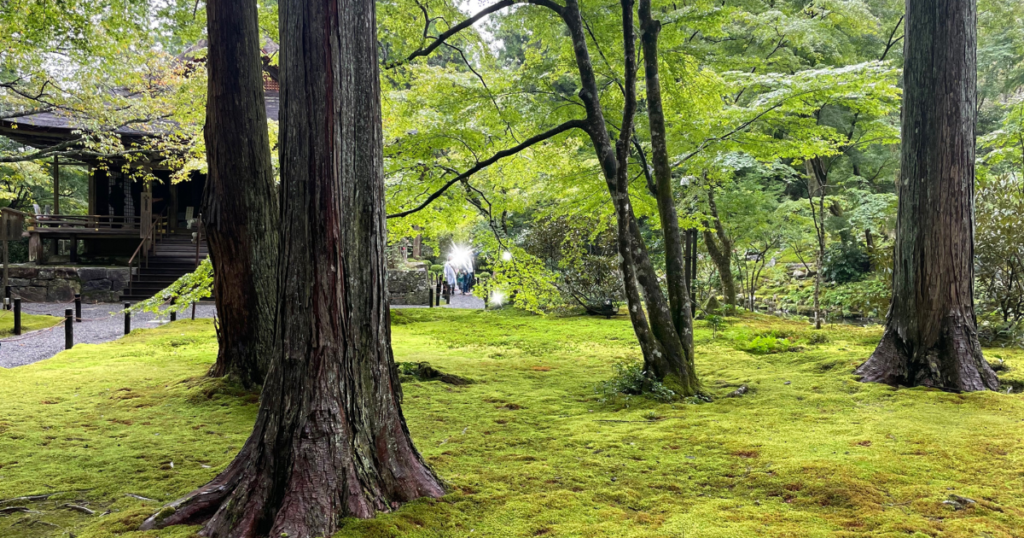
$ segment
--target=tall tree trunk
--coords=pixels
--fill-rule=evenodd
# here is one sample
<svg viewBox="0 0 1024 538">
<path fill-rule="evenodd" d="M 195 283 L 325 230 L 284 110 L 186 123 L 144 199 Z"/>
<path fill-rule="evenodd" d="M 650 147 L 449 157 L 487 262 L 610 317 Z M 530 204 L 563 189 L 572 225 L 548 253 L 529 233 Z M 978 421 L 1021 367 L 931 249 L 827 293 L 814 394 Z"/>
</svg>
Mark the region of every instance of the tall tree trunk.
<svg viewBox="0 0 1024 538">
<path fill-rule="evenodd" d="M 808 198 L 811 210 L 813 223 L 815 228 L 817 248 L 816 259 L 816 266 L 813 297 L 814 321 L 815 329 L 821 329 L 823 321 L 820 306 L 820 292 L 823 281 L 823 266 L 826 249 L 825 210 L 824 204 L 827 193 L 826 189 L 828 183 L 827 172 L 818 156 L 805 161 L 805 168 L 807 176 L 807 182 Z M 817 197 L 817 208 L 815 204 L 815 197 Z"/>
<path fill-rule="evenodd" d="M 214 272 L 214 293 L 219 321 L 219 354 L 210 375 L 228 376 L 250 386 L 263 384 L 273 346 L 273 315 L 277 289 L 276 271 L 279 220 L 276 188 L 274 184 L 264 99 L 256 0 L 211 0 L 207 6 L 209 44 L 208 49 L 208 101 L 205 134 L 209 172 L 203 202 L 203 229 L 208 241 Z"/>
<path fill-rule="evenodd" d="M 906 0 L 904 91 L 902 127 L 902 180 L 899 186 L 898 220 L 894 257 L 893 296 L 883 337 L 872 356 L 856 370 L 864 381 L 971 391 L 998 388 L 998 379 L 983 357 L 977 336 L 973 298 L 973 259 L 975 130 L 976 118 L 976 5 L 974 1 L 952 0 Z"/>
<path fill-rule="evenodd" d="M 647 99 L 647 104 L 652 150 L 652 161 L 657 188 L 656 197 L 665 244 L 666 268 L 666 281 L 672 318 L 677 332 L 685 340 L 692 340 L 692 324 L 687 265 L 684 254 L 684 248 L 689 251 L 689 242 L 685 245 L 680 229 L 673 194 L 671 173 L 667 145 L 667 135 L 661 93 L 658 60 L 658 42 L 661 24 L 652 17 L 650 0 L 640 0 L 638 4 Z M 692 345 L 687 354 L 692 363 Z"/>
<path fill-rule="evenodd" d="M 703 233 L 705 241 L 705 246 L 719 273 L 725 304 L 731 307 L 737 306 L 737 294 L 734 276 L 732 270 L 732 257 L 733 243 L 726 232 L 719 216 L 714 194 L 714 189 L 712 186 L 707 192 L 710 213 L 713 219 L 712 225 L 716 228 L 714 234 L 709 230 L 705 229 Z"/>
<path fill-rule="evenodd" d="M 548 6 L 559 14 L 566 24 L 573 46 L 582 88 L 579 93 L 587 112 L 585 129 L 591 139 L 616 211 L 619 251 L 633 327 L 644 353 L 645 370 L 653 377 L 662 381 L 682 396 L 695 395 L 700 389 L 692 364 L 692 335 L 681 335 L 677 332 L 669 303 L 665 299 L 635 218 L 629 196 L 627 170 L 632 123 L 636 105 L 635 84 L 636 76 L 635 53 L 635 37 L 633 33 L 632 0 L 621 0 L 626 66 L 625 88 L 626 94 L 622 126 L 619 139 L 613 144 L 608 132 L 599 97 L 599 90 L 587 46 L 578 0 L 567 0 L 564 7 Z M 630 290 L 634 278 L 643 290 L 647 316 L 643 315 L 644 308 L 637 290 Z"/>
<path fill-rule="evenodd" d="M 652 18 L 650 0 L 639 0 L 638 13 L 641 25 L 641 43 L 643 52 L 649 128 L 652 144 L 652 159 L 657 190 L 656 197 L 665 242 L 666 264 L 666 277 L 672 322 L 683 349 L 684 368 L 679 382 L 691 392 L 699 390 L 699 381 L 695 372 L 692 317 L 693 312 L 689 278 L 695 271 L 692 262 L 688 273 L 684 256 L 684 247 L 673 195 L 672 182 L 667 145 L 667 134 L 662 103 L 658 61 L 658 42 L 661 24 Z M 688 244 L 694 255 L 696 244 Z"/>
<path fill-rule="evenodd" d="M 280 6 L 282 99 L 281 138 L 283 201 L 275 350 L 254 430 L 235 460 L 216 479 L 148 519 L 145 528 L 198 522 L 210 517 L 202 533 L 212 537 L 288 536 L 292 538 L 331 536 L 344 516 L 370 517 L 422 496 L 440 497 L 444 492 L 413 446 L 400 408 L 401 393 L 390 343 L 390 315 L 387 300 L 382 142 L 374 6 L 373 0 L 286 0 Z"/>
</svg>

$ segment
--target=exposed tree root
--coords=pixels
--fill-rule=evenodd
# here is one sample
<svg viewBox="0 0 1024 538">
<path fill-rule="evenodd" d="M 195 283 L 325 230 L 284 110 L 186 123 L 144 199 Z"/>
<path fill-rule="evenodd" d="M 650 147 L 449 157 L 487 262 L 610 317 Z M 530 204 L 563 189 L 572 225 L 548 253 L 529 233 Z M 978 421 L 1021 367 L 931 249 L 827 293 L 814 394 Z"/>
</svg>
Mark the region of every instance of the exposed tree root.
<svg viewBox="0 0 1024 538">
<path fill-rule="evenodd" d="M 445 383 L 458 386 L 472 384 L 473 380 L 451 374 L 447 374 L 433 367 L 427 362 L 420 362 L 416 363 L 408 362 L 396 364 L 401 374 L 412 376 L 422 381 L 431 381 L 436 380 Z"/>
<path fill-rule="evenodd" d="M 896 386 L 926 386 L 954 392 L 966 391 L 999 390 L 999 381 L 995 373 L 984 358 L 972 323 L 952 315 L 947 317 L 937 339 L 929 346 L 917 349 L 900 337 L 898 330 L 890 323 L 876 349 L 869 359 L 855 370 L 863 382 L 876 382 Z"/>
</svg>

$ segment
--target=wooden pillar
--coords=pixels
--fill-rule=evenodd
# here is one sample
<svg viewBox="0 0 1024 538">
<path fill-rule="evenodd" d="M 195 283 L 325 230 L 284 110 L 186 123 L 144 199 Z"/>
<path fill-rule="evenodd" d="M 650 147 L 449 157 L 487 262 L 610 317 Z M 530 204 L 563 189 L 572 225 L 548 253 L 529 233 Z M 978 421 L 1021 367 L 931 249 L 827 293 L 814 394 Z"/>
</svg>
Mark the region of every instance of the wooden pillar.
<svg viewBox="0 0 1024 538">
<path fill-rule="evenodd" d="M 54 155 L 53 164 L 53 191 L 54 195 L 53 206 L 53 214 L 60 214 L 60 189 L 59 166 L 59 157 Z"/>
<path fill-rule="evenodd" d="M 9 255 L 7 235 L 7 230 L 0 230 L 0 233 L 3 237 L 3 264 L 2 287 L 1 289 L 7 291 L 9 284 Z M 5 305 L 5 309 L 9 306 Z M 3 220 L 1 216 L 0 220 Z"/>
<path fill-rule="evenodd" d="M 91 165 L 87 167 L 88 173 L 88 191 L 87 195 L 88 203 L 88 215 L 98 215 L 96 192 L 96 184 L 95 171 Z"/>
<path fill-rule="evenodd" d="M 109 175 L 107 171 L 103 169 L 94 169 L 93 174 L 94 179 L 92 195 L 95 200 L 95 215 L 110 215 L 110 193 L 109 195 L 110 186 Z M 99 224 L 109 225 L 109 219 L 98 219 Z"/>
<path fill-rule="evenodd" d="M 413 258 L 417 259 L 421 259 L 422 249 L 422 234 L 418 234 L 413 240 Z M 413 229 L 419 231 L 420 227 L 414 224 Z"/>
<path fill-rule="evenodd" d="M 172 232 L 178 228 L 177 213 L 178 215 L 178 196 L 179 190 L 177 185 L 169 185 L 169 191 L 170 199 L 168 205 L 168 231 Z"/>
<path fill-rule="evenodd" d="M 29 246 L 29 261 L 31 262 L 42 263 L 44 259 L 44 253 L 42 241 L 38 233 L 33 233 L 30 235 Z"/>
<path fill-rule="evenodd" d="M 60 215 L 60 192 L 59 161 L 59 157 L 55 155 L 53 161 L 52 169 L 53 175 L 53 203 L 52 214 L 56 215 Z M 56 256 L 59 252 L 59 240 L 53 239 L 50 246 L 50 256 Z"/>
</svg>

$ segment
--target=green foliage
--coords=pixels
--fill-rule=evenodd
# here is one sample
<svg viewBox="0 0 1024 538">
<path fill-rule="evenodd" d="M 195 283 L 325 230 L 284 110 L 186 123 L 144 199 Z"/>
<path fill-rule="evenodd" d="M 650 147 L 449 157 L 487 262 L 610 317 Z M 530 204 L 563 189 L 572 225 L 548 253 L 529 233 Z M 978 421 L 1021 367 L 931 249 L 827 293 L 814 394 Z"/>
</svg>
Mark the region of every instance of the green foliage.
<svg viewBox="0 0 1024 538">
<path fill-rule="evenodd" d="M 673 400 L 677 394 L 660 382 L 650 378 L 644 370 L 642 362 L 636 361 L 623 360 L 614 363 L 615 374 L 612 379 L 598 383 L 594 390 L 600 397 L 600 402 L 622 402 L 625 407 L 629 407 L 629 397 L 634 396 L 642 396 L 657 401 L 667 402 Z"/>
<path fill-rule="evenodd" d="M 828 281 L 843 284 L 858 281 L 871 270 L 871 262 L 867 253 L 856 244 L 836 242 L 828 246 L 826 250 L 822 269 L 824 278 Z"/>
<path fill-rule="evenodd" d="M 212 295 L 213 285 L 213 268 L 209 256 L 193 272 L 185 274 L 169 286 L 149 299 L 138 303 L 132 306 L 128 311 L 135 312 L 150 312 L 158 314 L 168 314 L 173 311 L 180 313 L 190 308 L 192 304 L 208 298 Z"/>
<path fill-rule="evenodd" d="M 723 328 L 725 324 L 724 318 L 722 316 L 713 314 L 708 314 L 704 319 L 706 325 L 712 329 L 712 339 L 717 338 L 717 332 Z"/>
<path fill-rule="evenodd" d="M 755 335 L 752 340 L 740 342 L 739 349 L 755 355 L 761 355 L 785 352 L 789 350 L 792 346 L 791 342 L 785 338 L 781 338 L 773 333 Z"/>
</svg>

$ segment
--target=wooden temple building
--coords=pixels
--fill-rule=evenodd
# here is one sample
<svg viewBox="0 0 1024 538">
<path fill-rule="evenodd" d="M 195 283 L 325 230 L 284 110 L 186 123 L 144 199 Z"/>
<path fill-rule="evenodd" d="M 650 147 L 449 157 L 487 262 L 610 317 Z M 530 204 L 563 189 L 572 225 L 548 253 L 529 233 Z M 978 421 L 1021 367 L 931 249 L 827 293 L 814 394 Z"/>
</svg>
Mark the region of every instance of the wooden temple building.
<svg viewBox="0 0 1024 538">
<path fill-rule="evenodd" d="M 129 166 L 145 166 L 157 180 L 143 184 L 123 172 L 127 161 L 117 159 L 68 161 L 53 157 L 54 199 L 52 208 L 31 210 L 26 232 L 29 237 L 29 261 L 38 264 L 48 263 L 57 251 L 58 241 L 69 241 L 70 264 L 78 264 L 79 250 L 91 259 L 99 259 L 139 267 L 136 272 L 143 281 L 137 297 L 150 296 L 195 267 L 195 258 L 207 255 L 201 234 L 197 234 L 200 244 L 196 246 L 193 234 L 198 231 L 202 197 L 206 182 L 205 174 L 195 173 L 186 181 L 171 185 L 170 177 L 175 171 L 162 161 L 135 163 Z M 80 138 L 80 122 L 67 115 L 45 112 L 0 120 L 0 135 L 27 146 L 44 149 Z M 70 215 L 61 212 L 59 194 L 59 169 L 63 165 L 88 167 L 87 215 Z M 268 118 L 276 121 L 279 116 L 279 89 L 276 67 L 270 66 L 269 57 L 278 51 L 276 44 L 268 41 L 264 47 L 266 111 Z M 135 145 L 159 130 L 142 130 L 123 126 L 115 131 L 126 148 Z M 206 45 L 201 42 L 179 57 L 189 61 L 190 53 Z"/>
</svg>

